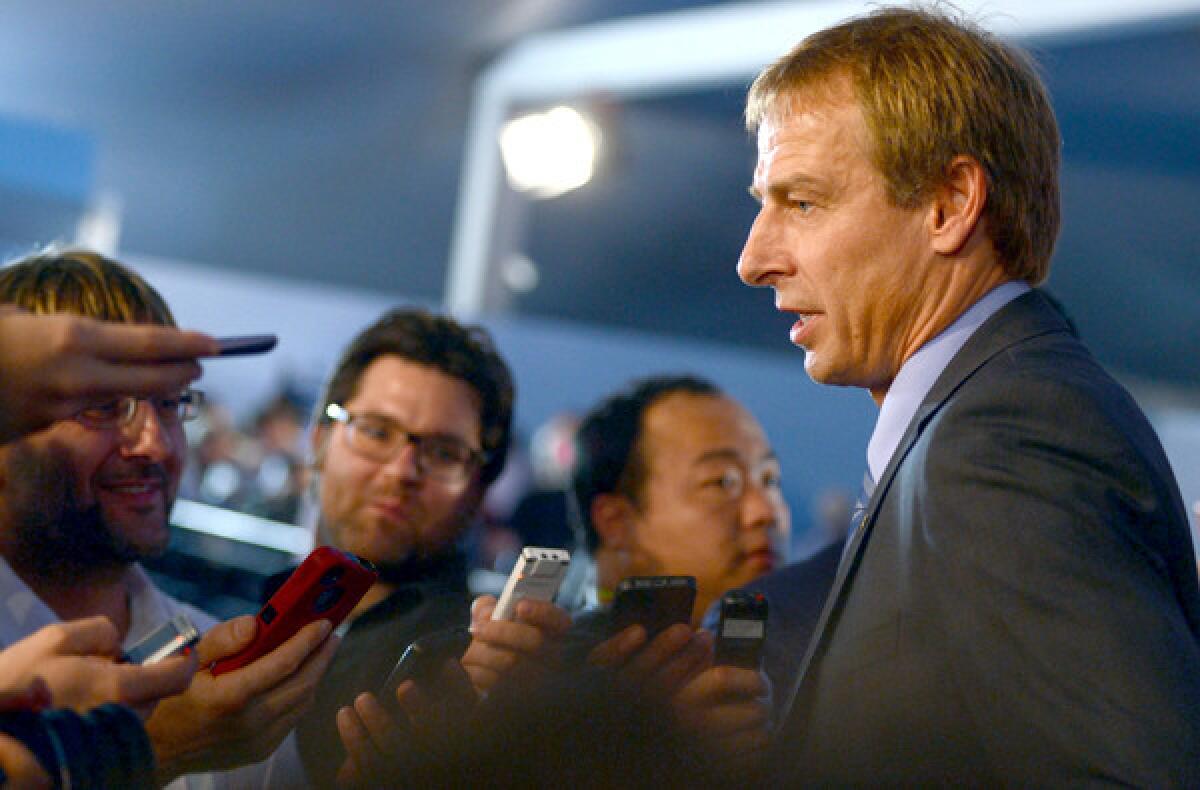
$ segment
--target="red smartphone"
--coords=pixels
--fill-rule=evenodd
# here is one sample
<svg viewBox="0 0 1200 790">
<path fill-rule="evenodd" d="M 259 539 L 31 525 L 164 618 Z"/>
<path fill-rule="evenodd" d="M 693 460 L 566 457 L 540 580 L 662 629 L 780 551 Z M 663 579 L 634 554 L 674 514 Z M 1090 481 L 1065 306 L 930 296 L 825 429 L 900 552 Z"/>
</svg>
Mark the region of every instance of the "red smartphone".
<svg viewBox="0 0 1200 790">
<path fill-rule="evenodd" d="M 257 631 L 253 641 L 239 653 L 218 660 L 211 666 L 211 674 L 217 675 L 245 666 L 278 647 L 306 625 L 319 619 L 329 620 L 335 628 L 354 607 L 376 580 L 378 574 L 370 563 L 354 555 L 323 545 L 314 550 L 289 577 L 258 613 L 256 620 Z"/>
</svg>

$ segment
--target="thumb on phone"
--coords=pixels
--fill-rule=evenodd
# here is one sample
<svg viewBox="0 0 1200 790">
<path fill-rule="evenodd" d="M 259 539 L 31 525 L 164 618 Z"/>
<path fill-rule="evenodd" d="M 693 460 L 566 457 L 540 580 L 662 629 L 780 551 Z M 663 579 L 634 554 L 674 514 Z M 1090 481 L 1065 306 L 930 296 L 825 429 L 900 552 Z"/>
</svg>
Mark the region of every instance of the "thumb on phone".
<svg viewBox="0 0 1200 790">
<path fill-rule="evenodd" d="M 256 618 L 251 615 L 243 615 L 218 624 L 207 631 L 196 645 L 196 650 L 200 667 L 206 667 L 217 660 L 236 653 L 250 644 L 256 632 L 257 626 Z"/>
</svg>

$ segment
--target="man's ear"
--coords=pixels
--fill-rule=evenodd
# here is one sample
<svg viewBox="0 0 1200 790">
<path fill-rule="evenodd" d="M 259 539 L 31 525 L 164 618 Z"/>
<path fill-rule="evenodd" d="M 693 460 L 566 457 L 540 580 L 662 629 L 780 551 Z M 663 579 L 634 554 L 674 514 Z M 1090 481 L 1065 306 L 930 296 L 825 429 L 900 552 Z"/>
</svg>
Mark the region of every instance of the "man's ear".
<svg viewBox="0 0 1200 790">
<path fill-rule="evenodd" d="M 331 424 L 327 422 L 319 422 L 310 430 L 310 467 L 317 471 L 322 471 L 325 455 L 332 432 Z"/>
<path fill-rule="evenodd" d="M 624 495 L 613 493 L 597 495 L 592 501 L 590 511 L 592 523 L 599 537 L 601 548 L 617 551 L 628 550 L 633 540 L 633 530 L 635 510 L 631 501 Z"/>
<path fill-rule="evenodd" d="M 959 156 L 953 159 L 947 169 L 942 182 L 934 191 L 929 217 L 931 237 L 934 250 L 943 255 L 954 255 L 964 249 L 976 231 L 983 232 L 981 220 L 987 199 L 987 173 L 975 157 Z"/>
</svg>

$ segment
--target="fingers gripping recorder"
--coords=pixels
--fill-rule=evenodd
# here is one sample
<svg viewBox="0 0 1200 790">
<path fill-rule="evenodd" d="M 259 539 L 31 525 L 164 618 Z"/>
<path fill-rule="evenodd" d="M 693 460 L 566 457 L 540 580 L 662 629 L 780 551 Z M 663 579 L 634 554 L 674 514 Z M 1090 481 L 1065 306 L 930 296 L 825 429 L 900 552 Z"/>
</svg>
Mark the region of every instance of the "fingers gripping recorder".
<svg viewBox="0 0 1200 790">
<path fill-rule="evenodd" d="M 719 626 L 716 647 L 715 663 L 719 665 L 730 665 L 756 670 L 761 668 L 768 610 L 767 598 L 761 593 L 750 593 L 732 590 L 724 595 L 721 602 Z"/>
<path fill-rule="evenodd" d="M 569 552 L 560 549 L 525 547 L 512 573 L 508 579 L 492 615 L 492 620 L 514 620 L 517 604 L 524 599 L 547 601 L 553 600 L 566 573 L 570 560 Z"/>
</svg>

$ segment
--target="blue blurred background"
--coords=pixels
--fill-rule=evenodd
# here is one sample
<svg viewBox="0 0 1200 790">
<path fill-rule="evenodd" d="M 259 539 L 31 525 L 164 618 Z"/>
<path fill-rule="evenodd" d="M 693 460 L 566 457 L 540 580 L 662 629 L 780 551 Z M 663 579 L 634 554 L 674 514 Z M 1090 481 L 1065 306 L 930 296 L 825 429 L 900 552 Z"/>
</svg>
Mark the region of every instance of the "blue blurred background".
<svg viewBox="0 0 1200 790">
<path fill-rule="evenodd" d="M 461 192 L 470 135 L 479 130 L 481 82 L 520 53 L 579 27 L 603 31 L 652 13 L 736 13 L 772 6 L 826 13 L 858 3 L 732 3 L 677 0 L 469 0 L 327 3 L 310 0 L 190 3 L 17 0 L 0 5 L 0 247 L 6 258 L 58 239 L 94 245 L 134 265 L 162 290 L 182 324 L 221 334 L 276 332 L 282 343 L 269 358 L 210 362 L 203 384 L 218 407 L 191 433 L 195 453 L 185 493 L 199 508 L 176 513 L 185 528 L 177 576 L 194 576 L 186 562 L 237 568 L 302 551 L 308 532 L 280 525 L 302 523 L 303 433 L 312 399 L 341 345 L 388 306 L 399 303 L 447 304 L 451 264 L 466 216 Z M 733 268 L 756 206 L 745 194 L 755 153 L 739 114 L 751 71 L 676 86 L 546 97 L 588 110 L 603 139 L 592 182 L 554 199 L 529 200 L 497 177 L 486 197 L 502 219 L 477 231 L 504 255 L 489 257 L 488 294 L 469 313 L 492 329 L 517 374 L 519 447 L 509 477 L 497 488 L 490 516 L 501 524 L 534 480 L 530 438 L 555 415 L 579 412 L 636 374 L 690 370 L 712 377 L 757 414 L 777 447 L 795 520 L 795 555 L 821 545 L 820 513 L 834 493 L 856 489 L 876 410 L 865 394 L 812 385 L 768 294 L 742 287 Z M 1062 11 L 1059 28 L 1028 37 L 1053 95 L 1064 137 L 1064 226 L 1050 283 L 1101 360 L 1131 388 L 1157 424 L 1189 503 L 1200 498 L 1200 78 L 1200 3 L 991 3 L 982 19 L 1020 30 L 1023 7 Z M 243 610 L 251 593 L 233 589 L 225 608 Z M 544 109 L 524 98 L 506 112 Z M 268 521 L 239 520 L 225 511 L 247 512 Z"/>
</svg>

